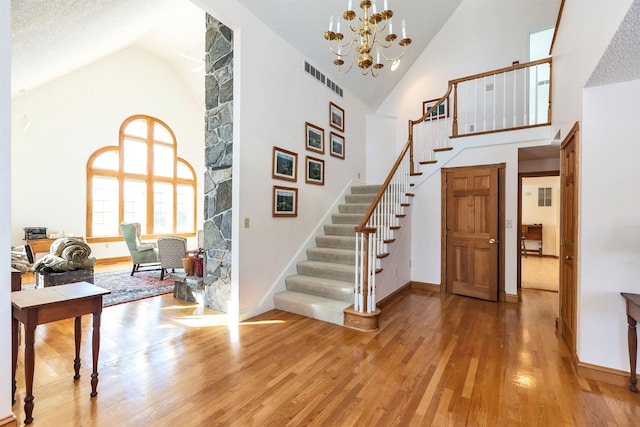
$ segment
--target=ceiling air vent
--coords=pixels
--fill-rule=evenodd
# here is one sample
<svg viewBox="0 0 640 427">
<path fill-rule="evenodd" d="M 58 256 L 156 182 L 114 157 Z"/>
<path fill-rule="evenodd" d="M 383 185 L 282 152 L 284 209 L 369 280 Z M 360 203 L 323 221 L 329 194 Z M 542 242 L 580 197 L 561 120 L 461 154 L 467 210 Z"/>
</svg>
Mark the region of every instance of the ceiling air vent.
<svg viewBox="0 0 640 427">
<path fill-rule="evenodd" d="M 343 89 L 317 69 L 306 61 L 304 62 L 305 71 L 315 78 L 317 80 L 328 88 L 335 93 L 341 97 L 343 97 Z"/>
</svg>

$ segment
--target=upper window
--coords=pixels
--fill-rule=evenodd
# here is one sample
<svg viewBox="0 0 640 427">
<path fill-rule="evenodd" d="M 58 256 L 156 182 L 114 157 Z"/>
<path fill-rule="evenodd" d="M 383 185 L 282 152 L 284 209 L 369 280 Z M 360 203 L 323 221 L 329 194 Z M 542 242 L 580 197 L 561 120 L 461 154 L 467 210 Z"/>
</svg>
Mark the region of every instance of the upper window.
<svg viewBox="0 0 640 427">
<path fill-rule="evenodd" d="M 164 122 L 150 116 L 136 115 L 125 120 L 120 128 L 118 146 L 103 147 L 90 156 L 87 166 L 87 219 L 87 237 L 117 236 L 119 232 L 119 224 L 124 221 L 141 223 L 142 234 L 164 234 L 189 233 L 195 232 L 196 183 L 195 171 L 190 164 L 177 156 L 177 145 L 174 133 Z"/>
<path fill-rule="evenodd" d="M 551 206 L 552 204 L 552 188 L 548 187 L 541 187 L 539 188 L 538 189 L 538 206 L 540 207 L 544 207 Z"/>
</svg>

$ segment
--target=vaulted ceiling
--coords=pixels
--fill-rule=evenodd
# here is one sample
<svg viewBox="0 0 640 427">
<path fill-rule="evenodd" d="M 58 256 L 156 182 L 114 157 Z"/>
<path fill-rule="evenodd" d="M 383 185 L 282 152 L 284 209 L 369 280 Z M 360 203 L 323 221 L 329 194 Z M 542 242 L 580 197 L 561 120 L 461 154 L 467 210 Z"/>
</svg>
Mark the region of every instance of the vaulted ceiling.
<svg viewBox="0 0 640 427">
<path fill-rule="evenodd" d="M 192 70 L 200 65 L 204 48 L 204 18 L 202 10 L 187 0 L 11 0 L 12 50 L 12 92 L 14 96 L 21 91 L 26 91 L 129 46 L 136 46 L 166 61 L 178 73 L 198 98 L 203 99 L 201 76 Z M 223 0 L 239 2 L 303 54 L 313 65 L 359 98 L 374 110 L 394 87 L 458 6 L 462 0 L 388 0 L 389 8 L 394 10 L 394 24 L 397 29 L 401 20 L 406 19 L 408 36 L 413 40 L 398 70 L 392 73 L 386 66 L 379 77 L 362 76 L 356 69 L 345 75 L 339 75 L 332 64 L 333 58 L 322 35 L 328 26 L 330 16 L 341 16 L 348 0 L 303 1 L 297 0 Z M 640 42 L 640 34 L 636 25 L 640 20 L 640 0 L 634 0 L 629 12 L 586 86 L 593 86 L 640 78 L 640 57 L 636 48 Z M 353 0 L 353 9 L 358 10 L 359 0 Z M 377 0 L 381 9 L 384 0 Z"/>
<path fill-rule="evenodd" d="M 188 0 L 11 0 L 12 14 L 12 91 L 14 95 L 31 89 L 131 45 L 141 48 L 166 61 L 186 80 L 196 80 L 189 77 L 203 56 L 204 44 L 204 18 L 201 10 Z M 337 73 L 322 33 L 327 29 L 330 16 L 340 16 L 347 5 L 347 0 L 310 1 L 290 0 L 236 0 L 297 49 L 316 67 L 372 108 L 376 107 L 393 88 L 462 0 L 388 0 L 389 8 L 394 11 L 394 25 L 398 33 L 401 20 L 406 19 L 407 35 L 413 40 L 397 71 L 392 72 L 386 66 L 378 77 L 362 76 L 356 68 L 343 77 Z M 353 0 L 353 9 L 359 10 L 359 0 Z M 380 10 L 385 0 L 378 0 Z"/>
</svg>

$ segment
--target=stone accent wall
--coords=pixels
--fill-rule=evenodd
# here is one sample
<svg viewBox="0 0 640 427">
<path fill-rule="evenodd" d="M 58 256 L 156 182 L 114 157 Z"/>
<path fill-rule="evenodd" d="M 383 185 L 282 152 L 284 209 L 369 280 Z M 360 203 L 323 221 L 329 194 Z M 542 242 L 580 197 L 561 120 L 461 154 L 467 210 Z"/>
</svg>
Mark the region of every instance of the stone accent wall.
<svg viewBox="0 0 640 427">
<path fill-rule="evenodd" d="M 205 63 L 206 67 L 205 86 L 205 164 L 207 169 L 204 178 L 204 247 L 205 251 L 204 294 L 204 305 L 219 311 L 227 312 L 231 297 L 232 182 L 233 108 L 233 32 L 227 27 L 207 14 L 206 19 Z"/>
</svg>

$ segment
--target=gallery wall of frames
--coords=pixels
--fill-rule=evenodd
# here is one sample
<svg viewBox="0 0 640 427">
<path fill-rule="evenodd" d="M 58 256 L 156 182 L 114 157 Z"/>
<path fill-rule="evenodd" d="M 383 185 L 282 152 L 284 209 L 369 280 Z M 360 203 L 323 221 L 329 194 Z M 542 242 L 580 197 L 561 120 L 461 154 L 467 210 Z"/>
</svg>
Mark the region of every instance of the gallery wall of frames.
<svg viewBox="0 0 640 427">
<path fill-rule="evenodd" d="M 328 151 L 329 155 L 338 159 L 345 159 L 345 110 L 332 102 L 330 102 L 328 120 L 330 130 L 328 136 L 328 150 L 325 150 L 325 130 L 316 124 L 309 122 L 305 122 L 304 153 L 304 184 L 324 186 L 326 173 L 325 166 L 325 152 Z M 288 181 L 286 185 L 273 185 L 273 193 L 272 216 L 277 217 L 297 217 L 299 199 L 298 176 L 298 153 L 275 146 L 273 146 L 272 163 L 272 180 Z"/>
</svg>

